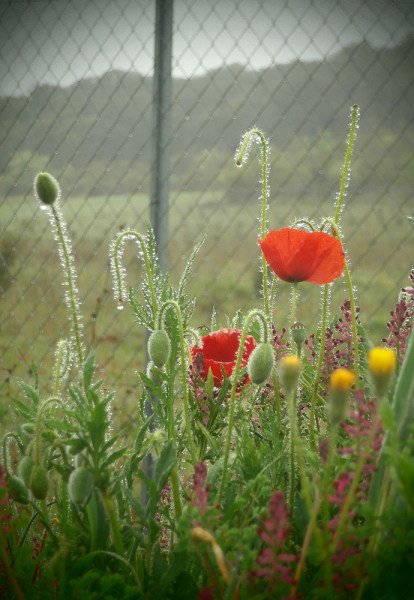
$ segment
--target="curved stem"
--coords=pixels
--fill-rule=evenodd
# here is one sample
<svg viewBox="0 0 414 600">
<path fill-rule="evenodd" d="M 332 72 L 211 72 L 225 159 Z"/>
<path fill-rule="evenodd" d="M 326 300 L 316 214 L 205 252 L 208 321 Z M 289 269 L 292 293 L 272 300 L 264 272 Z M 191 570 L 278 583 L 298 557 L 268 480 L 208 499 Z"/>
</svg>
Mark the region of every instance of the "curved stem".
<svg viewBox="0 0 414 600">
<path fill-rule="evenodd" d="M 268 187 L 268 146 L 267 141 L 263 132 L 257 128 L 253 128 L 244 135 L 242 142 L 236 155 L 236 163 L 239 167 L 247 160 L 252 140 L 255 139 L 261 144 L 262 156 L 262 199 L 261 226 L 261 239 L 263 240 L 266 235 L 266 212 L 269 192 Z M 267 278 L 267 265 L 263 252 L 262 254 L 262 280 L 265 312 L 269 320 L 270 316 L 269 294 Z"/>
<path fill-rule="evenodd" d="M 35 458 L 35 462 L 39 465 L 41 461 L 41 445 L 40 441 L 41 435 L 41 420 L 43 412 L 47 405 L 51 403 L 51 402 L 55 402 L 63 406 L 64 406 L 63 402 L 59 398 L 55 397 L 51 397 L 43 402 L 40 406 L 38 410 L 36 421 L 36 425 Z"/>
<path fill-rule="evenodd" d="M 350 161 L 354 142 L 356 135 L 356 130 L 359 117 L 359 109 L 358 105 L 354 105 L 351 110 L 351 125 L 348 140 L 348 146 L 345 158 L 344 166 L 343 168 L 339 194 L 334 219 L 336 224 L 338 223 L 343 201 L 349 177 L 350 169 Z"/>
<path fill-rule="evenodd" d="M 322 367 L 325 345 L 326 329 L 327 311 L 329 284 L 324 285 L 324 291 L 322 307 L 321 336 L 317 368 L 311 401 L 309 429 L 311 448 L 314 448 L 314 427 L 315 411 L 316 399 L 318 391 L 318 386 Z"/>
<path fill-rule="evenodd" d="M 304 218 L 302 218 L 294 221 L 291 227 L 294 228 L 299 225 L 305 225 L 310 228 L 313 233 L 315 231 L 315 227 L 313 223 L 309 220 Z"/>
<path fill-rule="evenodd" d="M 69 302 L 72 315 L 73 329 L 77 354 L 80 367 L 83 363 L 83 355 L 81 339 L 81 334 L 80 317 L 78 313 L 78 303 L 76 297 L 76 291 L 74 283 L 74 276 L 73 267 L 71 263 L 71 255 L 65 235 L 61 220 L 55 206 L 53 205 L 50 207 L 53 214 L 60 243 L 65 267 L 65 274 L 67 279 L 69 292 Z"/>
<path fill-rule="evenodd" d="M 263 331 L 264 343 L 268 343 L 268 327 L 267 320 L 264 316 L 263 313 L 257 310 L 253 310 L 246 317 L 240 340 L 234 373 L 231 393 L 228 426 L 227 436 L 225 448 L 225 452 L 223 462 L 223 472 L 220 486 L 218 494 L 218 503 L 220 503 L 222 496 L 227 473 L 227 467 L 231 443 L 231 439 L 233 426 L 234 412 L 235 399 L 239 375 L 246 337 L 250 321 L 254 318 L 259 318 L 263 324 Z"/>
<path fill-rule="evenodd" d="M 124 300 L 123 295 L 123 278 L 122 267 L 120 266 L 119 253 L 121 242 L 126 238 L 130 239 L 134 238 L 139 241 L 143 254 L 144 263 L 147 275 L 152 301 L 152 305 L 154 320 L 157 312 L 157 302 L 151 270 L 151 267 L 146 245 L 143 236 L 134 230 L 127 230 L 118 235 L 113 245 L 112 255 L 114 275 L 116 279 L 117 290 L 118 294 L 118 301 L 122 304 Z"/>
<path fill-rule="evenodd" d="M 181 311 L 177 302 L 172 300 L 167 300 L 162 306 L 159 312 L 158 321 L 159 328 L 161 328 L 166 310 L 170 307 L 175 310 L 179 327 L 182 375 L 183 397 L 186 429 L 193 465 L 197 462 L 190 426 L 189 417 L 187 383 L 186 355 L 183 325 Z"/>
</svg>

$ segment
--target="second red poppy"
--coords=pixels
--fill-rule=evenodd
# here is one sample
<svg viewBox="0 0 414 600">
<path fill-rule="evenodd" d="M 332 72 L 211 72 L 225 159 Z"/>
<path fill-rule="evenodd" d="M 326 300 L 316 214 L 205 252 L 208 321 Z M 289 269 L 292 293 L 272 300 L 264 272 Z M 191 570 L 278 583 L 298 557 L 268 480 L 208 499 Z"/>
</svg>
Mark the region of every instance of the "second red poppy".
<svg viewBox="0 0 414 600">
<path fill-rule="evenodd" d="M 270 231 L 263 240 L 258 240 L 265 258 L 270 267 L 281 280 L 291 283 L 304 281 L 320 285 L 330 283 L 335 279 L 341 276 L 345 265 L 345 257 L 341 243 L 338 239 L 323 232 L 310 232 L 288 228 L 275 231 Z"/>
</svg>

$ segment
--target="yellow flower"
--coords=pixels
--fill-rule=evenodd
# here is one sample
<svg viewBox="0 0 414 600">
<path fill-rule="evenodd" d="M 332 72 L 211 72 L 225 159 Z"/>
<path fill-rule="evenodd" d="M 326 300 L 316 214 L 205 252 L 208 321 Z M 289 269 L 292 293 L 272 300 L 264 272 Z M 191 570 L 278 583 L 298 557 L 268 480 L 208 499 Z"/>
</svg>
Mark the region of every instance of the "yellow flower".
<svg viewBox="0 0 414 600">
<path fill-rule="evenodd" d="M 292 391 L 295 387 L 299 378 L 301 370 L 301 360 L 297 356 L 292 355 L 282 358 L 280 365 L 280 375 L 282 384 L 285 389 L 288 393 Z"/>
<path fill-rule="evenodd" d="M 330 375 L 330 382 L 331 390 L 334 391 L 338 390 L 345 392 L 349 392 L 355 380 L 355 376 L 354 373 L 345 368 L 339 368 Z"/>
<path fill-rule="evenodd" d="M 345 368 L 339 368 L 330 375 L 330 392 L 328 406 L 328 416 L 330 421 L 333 425 L 337 425 L 346 418 L 349 393 L 355 380 L 355 376 L 354 373 Z"/>
<path fill-rule="evenodd" d="M 369 367 L 370 371 L 373 376 L 390 376 L 393 372 L 395 368 L 396 360 L 396 356 L 393 350 L 381 347 L 377 347 L 370 350 L 369 355 Z"/>
<path fill-rule="evenodd" d="M 382 397 L 387 392 L 391 378 L 396 366 L 396 356 L 393 350 L 381 347 L 376 347 L 369 351 L 369 368 L 374 386 L 376 390 L 378 397 Z"/>
</svg>

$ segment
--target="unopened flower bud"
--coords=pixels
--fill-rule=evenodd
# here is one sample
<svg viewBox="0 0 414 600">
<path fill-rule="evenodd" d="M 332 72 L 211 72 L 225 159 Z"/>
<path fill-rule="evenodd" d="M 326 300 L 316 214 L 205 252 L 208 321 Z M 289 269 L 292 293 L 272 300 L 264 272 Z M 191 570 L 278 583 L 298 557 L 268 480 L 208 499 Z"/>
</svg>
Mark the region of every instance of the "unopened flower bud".
<svg viewBox="0 0 414 600">
<path fill-rule="evenodd" d="M 41 465 L 34 465 L 31 472 L 30 479 L 30 489 L 34 497 L 39 500 L 44 500 L 47 496 L 49 484 L 47 473 L 45 468 Z"/>
<path fill-rule="evenodd" d="M 19 474 L 21 478 L 26 486 L 28 488 L 30 484 L 30 478 L 32 469 L 34 464 L 33 461 L 32 457 L 29 455 L 24 457 L 21 461 L 19 465 Z"/>
<path fill-rule="evenodd" d="M 369 355 L 369 368 L 372 380 L 376 391 L 379 398 L 385 395 L 389 387 L 390 382 L 396 366 L 396 356 L 393 350 L 381 347 L 377 347 L 370 350 Z"/>
<path fill-rule="evenodd" d="M 49 206 L 53 204 L 60 196 L 60 188 L 58 183 L 55 178 L 48 173 L 39 173 L 36 177 L 34 183 L 34 189 L 36 197 L 43 203 Z"/>
<path fill-rule="evenodd" d="M 69 496 L 72 501 L 77 504 L 86 504 L 91 496 L 94 486 L 94 477 L 90 470 L 84 467 L 79 467 L 72 472 L 69 478 L 68 487 Z"/>
<path fill-rule="evenodd" d="M 274 351 L 272 347 L 269 343 L 260 343 L 253 351 L 249 359 L 247 369 L 249 377 L 253 384 L 258 385 L 262 384 L 270 377 L 274 364 Z"/>
<path fill-rule="evenodd" d="M 330 393 L 328 407 L 328 416 L 330 421 L 333 425 L 337 425 L 347 417 L 347 408 L 349 395 L 355 380 L 355 376 L 354 373 L 345 368 L 339 368 L 330 375 Z"/>
<path fill-rule="evenodd" d="M 282 358 L 280 365 L 280 376 L 282 385 L 287 392 L 289 393 L 294 390 L 297 384 L 301 371 L 301 363 L 300 359 L 296 356 L 291 355 L 286 357 Z"/>
<path fill-rule="evenodd" d="M 168 336 L 165 330 L 161 329 L 153 332 L 150 337 L 148 343 L 148 352 L 150 360 L 153 362 L 156 368 L 161 368 L 165 365 L 168 360 L 170 356 L 170 341 Z"/>
<path fill-rule="evenodd" d="M 299 346 L 304 342 L 306 335 L 306 328 L 302 323 L 298 322 L 296 322 L 291 328 L 292 337 L 296 344 Z"/>
<path fill-rule="evenodd" d="M 12 495 L 14 500 L 19 503 L 25 505 L 29 503 L 29 493 L 22 479 L 14 476 L 10 476 L 8 480 L 8 485 L 10 492 Z"/>
</svg>

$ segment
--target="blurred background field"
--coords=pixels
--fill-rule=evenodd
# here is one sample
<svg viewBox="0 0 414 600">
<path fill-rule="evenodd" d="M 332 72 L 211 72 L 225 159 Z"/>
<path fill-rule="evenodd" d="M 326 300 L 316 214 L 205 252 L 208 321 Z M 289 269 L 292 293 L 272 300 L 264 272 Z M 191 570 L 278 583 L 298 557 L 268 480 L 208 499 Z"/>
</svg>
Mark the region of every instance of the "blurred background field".
<svg viewBox="0 0 414 600">
<path fill-rule="evenodd" d="M 239 309 L 245 312 L 260 305 L 260 255 L 257 243 L 260 187 L 259 154 L 255 146 L 245 167 L 236 169 L 233 158 L 243 132 L 255 125 L 263 129 L 270 142 L 270 204 L 267 221 L 271 230 L 287 226 L 296 218 L 332 216 L 345 153 L 351 105 L 358 103 L 362 113 L 351 165 L 351 177 L 341 223 L 362 321 L 372 342 L 377 343 L 387 334 L 386 324 L 401 287 L 409 284 L 408 278 L 414 259 L 414 227 L 406 217 L 414 214 L 414 5 L 389 0 L 332 2 L 328 11 L 324 0 L 287 2 L 235 0 L 174 0 L 169 152 L 169 233 L 168 264 L 172 279 L 177 282 L 194 246 L 206 235 L 187 292 L 197 300 L 192 326 L 209 325 L 213 308 L 221 325 Z M 9 396 L 19 394 L 18 379 L 30 380 L 31 359 L 38 364 L 42 392 L 49 393 L 55 345 L 69 330 L 60 263 L 46 213 L 41 211 L 31 189 L 37 172 L 47 170 L 59 180 L 63 193 L 61 207 L 73 242 L 87 348 L 93 347 L 108 388 L 117 388 L 114 410 L 118 424 L 132 426 L 139 389 L 136 372 L 145 368 L 144 332 L 135 325 L 130 310 L 117 311 L 109 269 L 108 246 L 118 231 L 131 227 L 145 233 L 149 217 L 153 174 L 154 60 L 155 9 L 165 0 L 58 0 L 30 2 L 5 2 L 0 5 L 1 60 L 0 67 L 0 373 L 2 427 L 10 421 Z M 314 332 L 318 320 L 320 288 L 311 284 L 301 284 L 298 319 Z M 135 244 L 129 242 L 124 253 L 129 282 L 138 295 L 142 268 Z M 279 331 L 287 324 L 290 286 L 280 282 L 274 320 Z M 343 279 L 333 285 L 331 315 L 336 314 L 347 295 Z"/>
</svg>

